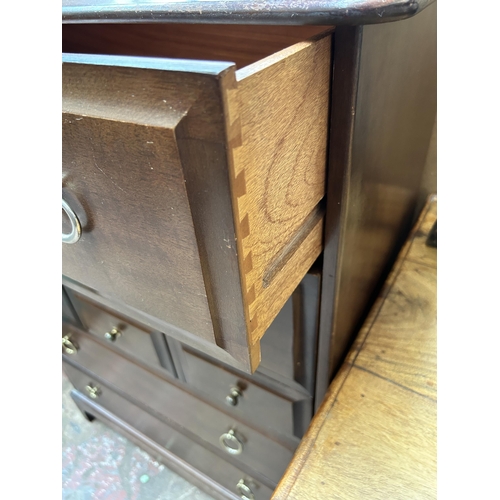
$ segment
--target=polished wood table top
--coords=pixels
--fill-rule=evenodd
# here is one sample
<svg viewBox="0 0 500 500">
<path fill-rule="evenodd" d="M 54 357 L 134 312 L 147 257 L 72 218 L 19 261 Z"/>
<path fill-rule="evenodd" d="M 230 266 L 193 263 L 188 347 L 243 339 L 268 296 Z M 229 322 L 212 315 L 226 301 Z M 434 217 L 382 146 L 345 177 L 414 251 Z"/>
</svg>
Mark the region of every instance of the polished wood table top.
<svg viewBox="0 0 500 500">
<path fill-rule="evenodd" d="M 436 498 L 436 409 L 437 403 L 436 364 L 436 283 L 437 249 L 425 245 L 428 234 L 437 218 L 437 199 L 433 196 L 429 200 L 399 257 L 380 295 L 339 372 L 333 381 L 322 405 L 275 492 L 273 499 L 303 500 L 328 499 L 425 499 Z"/>
</svg>

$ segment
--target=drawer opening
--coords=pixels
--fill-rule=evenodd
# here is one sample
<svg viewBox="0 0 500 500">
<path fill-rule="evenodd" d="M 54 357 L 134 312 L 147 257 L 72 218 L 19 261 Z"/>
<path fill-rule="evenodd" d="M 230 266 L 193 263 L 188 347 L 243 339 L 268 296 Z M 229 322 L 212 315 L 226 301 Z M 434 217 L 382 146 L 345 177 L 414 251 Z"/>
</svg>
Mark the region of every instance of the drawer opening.
<svg viewBox="0 0 500 500">
<path fill-rule="evenodd" d="M 63 40 L 62 44 L 63 52 L 71 53 L 102 54 L 159 57 L 204 60 L 213 60 L 234 62 L 238 68 L 244 67 L 285 48 L 332 28 L 331 27 L 319 26 L 219 25 L 165 24 L 63 24 L 62 29 Z"/>
</svg>

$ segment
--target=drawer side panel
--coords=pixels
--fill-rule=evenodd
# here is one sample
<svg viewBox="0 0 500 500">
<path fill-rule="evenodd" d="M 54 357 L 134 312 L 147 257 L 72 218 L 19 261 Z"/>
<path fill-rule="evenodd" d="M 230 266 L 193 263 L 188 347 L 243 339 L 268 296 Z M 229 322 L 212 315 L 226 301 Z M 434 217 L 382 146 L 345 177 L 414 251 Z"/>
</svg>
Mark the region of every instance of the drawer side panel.
<svg viewBox="0 0 500 500">
<path fill-rule="evenodd" d="M 323 221 L 320 203 L 325 192 L 326 158 L 331 62 L 331 33 L 295 45 L 236 72 L 236 85 L 227 85 L 226 100 L 233 188 L 233 203 L 235 207 L 237 236 L 250 344 L 256 344 L 321 251 Z"/>
</svg>

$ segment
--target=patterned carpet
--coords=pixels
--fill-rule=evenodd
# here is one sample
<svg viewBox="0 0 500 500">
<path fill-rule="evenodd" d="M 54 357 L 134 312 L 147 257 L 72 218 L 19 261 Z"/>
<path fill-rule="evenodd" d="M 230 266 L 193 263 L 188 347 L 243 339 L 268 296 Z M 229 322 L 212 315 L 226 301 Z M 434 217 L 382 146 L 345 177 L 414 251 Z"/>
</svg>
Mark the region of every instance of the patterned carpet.
<svg viewBox="0 0 500 500">
<path fill-rule="evenodd" d="M 71 398 L 70 393 L 72 386 L 63 372 L 62 389 L 62 448 L 63 462 L 62 481 L 62 500 L 212 500 L 212 498 L 155 460 L 128 440 L 97 421 L 89 422 L 82 415 Z"/>
</svg>

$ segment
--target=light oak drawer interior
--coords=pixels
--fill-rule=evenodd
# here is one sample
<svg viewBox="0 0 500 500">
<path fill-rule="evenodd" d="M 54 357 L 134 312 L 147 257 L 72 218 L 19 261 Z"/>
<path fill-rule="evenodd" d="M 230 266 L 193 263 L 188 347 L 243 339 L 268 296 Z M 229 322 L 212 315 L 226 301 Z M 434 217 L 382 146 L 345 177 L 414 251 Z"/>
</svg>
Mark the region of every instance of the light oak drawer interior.
<svg viewBox="0 0 500 500">
<path fill-rule="evenodd" d="M 63 274 L 85 286 L 218 346 L 234 357 L 234 366 L 252 373 L 260 363 L 260 339 L 321 251 L 323 218 L 321 201 L 324 196 L 331 61 L 331 31 L 320 35 L 321 27 L 246 27 L 239 33 L 232 27 L 212 27 L 177 25 L 150 26 L 64 26 L 64 50 L 83 54 L 66 54 L 63 69 L 63 161 L 64 193 L 84 223 L 82 239 L 63 250 Z M 248 65 L 238 69 L 231 61 Z"/>
</svg>

